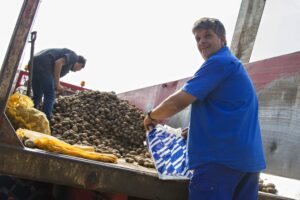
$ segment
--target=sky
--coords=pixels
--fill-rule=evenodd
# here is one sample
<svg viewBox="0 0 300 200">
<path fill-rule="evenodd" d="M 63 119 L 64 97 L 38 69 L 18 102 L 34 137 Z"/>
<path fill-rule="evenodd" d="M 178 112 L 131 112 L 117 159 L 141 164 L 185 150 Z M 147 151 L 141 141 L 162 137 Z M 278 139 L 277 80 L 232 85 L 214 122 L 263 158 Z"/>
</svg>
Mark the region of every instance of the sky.
<svg viewBox="0 0 300 200">
<path fill-rule="evenodd" d="M 189 0 L 185 1 L 179 0 L 112 0 L 108 1 L 100 0 L 41 0 L 31 31 L 37 31 L 37 37 L 35 45 L 35 52 L 48 48 L 69 48 L 80 54 L 84 55 L 87 59 L 86 67 L 80 72 L 71 72 L 60 80 L 77 85 L 84 80 L 87 88 L 103 91 L 113 91 L 119 93 L 192 76 L 201 65 L 203 61 L 197 49 L 191 30 L 194 21 L 204 16 L 219 18 L 223 23 L 227 31 L 227 40 L 230 47 L 241 0 L 222 1 L 218 0 Z M 250 61 L 255 61 L 293 52 L 300 51 L 300 0 L 273 0 L 267 1 Z M 0 7 L 0 33 L 1 37 L 0 46 L 0 60 L 3 61 L 23 0 L 7 0 L 4 5 L 3 0 Z M 23 69 L 29 58 L 30 52 L 30 43 L 27 44 L 18 68 Z"/>
</svg>

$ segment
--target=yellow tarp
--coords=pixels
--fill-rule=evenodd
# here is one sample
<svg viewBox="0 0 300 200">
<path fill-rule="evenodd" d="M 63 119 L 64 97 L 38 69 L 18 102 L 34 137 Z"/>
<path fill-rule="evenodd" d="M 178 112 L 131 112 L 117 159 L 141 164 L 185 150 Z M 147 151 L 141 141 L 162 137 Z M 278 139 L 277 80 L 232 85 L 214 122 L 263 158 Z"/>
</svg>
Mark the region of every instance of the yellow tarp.
<svg viewBox="0 0 300 200">
<path fill-rule="evenodd" d="M 115 163 L 117 162 L 117 157 L 111 154 L 105 154 L 94 152 L 90 149 L 84 150 L 87 148 L 83 147 L 84 148 L 80 147 L 71 145 L 67 143 L 52 136 L 24 129 L 19 129 L 15 132 L 21 140 L 25 143 L 25 145 L 28 140 L 37 148 L 53 152 L 69 155 L 77 157 L 85 158 L 104 162 Z"/>
</svg>

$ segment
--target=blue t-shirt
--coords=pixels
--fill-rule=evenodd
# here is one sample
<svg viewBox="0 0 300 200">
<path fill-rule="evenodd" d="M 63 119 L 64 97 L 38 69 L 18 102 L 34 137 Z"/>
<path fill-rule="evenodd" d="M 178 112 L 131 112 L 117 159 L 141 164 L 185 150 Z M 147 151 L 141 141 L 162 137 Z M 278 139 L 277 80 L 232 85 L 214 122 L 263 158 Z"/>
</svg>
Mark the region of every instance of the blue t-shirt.
<svg viewBox="0 0 300 200">
<path fill-rule="evenodd" d="M 72 68 L 77 61 L 78 57 L 76 53 L 73 51 L 69 49 L 65 48 L 51 48 L 53 49 L 49 49 L 43 50 L 37 53 L 34 57 L 34 69 L 38 70 L 40 72 L 52 73 L 53 75 L 53 70 L 56 59 L 57 60 L 63 57 L 65 58 L 65 63 L 62 67 L 61 71 L 60 76 L 61 77 L 65 76 Z"/>
<path fill-rule="evenodd" d="M 220 164 L 235 169 L 247 172 L 258 172 L 266 167 L 263 150 L 258 115 L 258 101 L 254 87 L 246 71 L 243 66 L 236 57 L 234 57 L 226 45 L 205 61 L 201 67 L 189 81 L 183 86 L 182 90 L 198 98 L 191 106 L 191 113 L 188 137 L 188 164 L 190 169 L 196 168 L 203 164 L 210 162 Z"/>
</svg>

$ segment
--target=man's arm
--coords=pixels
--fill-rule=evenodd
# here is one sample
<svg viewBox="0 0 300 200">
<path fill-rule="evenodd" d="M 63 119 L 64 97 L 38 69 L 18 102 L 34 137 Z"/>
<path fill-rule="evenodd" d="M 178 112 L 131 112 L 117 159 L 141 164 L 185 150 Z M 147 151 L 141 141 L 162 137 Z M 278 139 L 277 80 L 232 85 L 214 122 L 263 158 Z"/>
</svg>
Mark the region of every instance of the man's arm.
<svg viewBox="0 0 300 200">
<path fill-rule="evenodd" d="M 64 89 L 60 84 L 60 76 L 62 68 L 62 67 L 65 63 L 65 58 L 63 57 L 55 61 L 54 68 L 54 78 L 56 90 L 59 92 L 63 92 L 64 90 Z"/>
<path fill-rule="evenodd" d="M 154 121 L 159 120 L 171 117 L 172 116 L 181 111 L 192 103 L 196 100 L 196 97 L 182 90 L 179 90 L 167 98 L 160 104 L 155 108 L 154 108 L 150 114 L 150 116 L 147 115 L 144 120 L 144 125 L 147 130 L 148 130 L 149 126 L 156 123 Z"/>
</svg>

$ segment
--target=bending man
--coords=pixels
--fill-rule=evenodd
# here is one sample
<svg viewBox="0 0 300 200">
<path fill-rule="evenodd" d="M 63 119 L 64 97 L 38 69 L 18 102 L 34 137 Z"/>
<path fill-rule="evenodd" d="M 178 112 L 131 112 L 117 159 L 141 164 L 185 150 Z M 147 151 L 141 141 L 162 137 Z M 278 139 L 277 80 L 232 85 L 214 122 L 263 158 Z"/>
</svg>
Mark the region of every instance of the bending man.
<svg viewBox="0 0 300 200">
<path fill-rule="evenodd" d="M 36 54 L 33 59 L 33 72 L 32 81 L 33 97 L 34 105 L 37 109 L 44 95 L 42 110 L 50 121 L 52 113 L 53 106 L 55 102 L 55 90 L 63 93 L 64 89 L 60 83 L 60 78 L 64 76 L 71 71 L 76 72 L 81 70 L 85 66 L 86 60 L 83 56 L 78 55 L 73 51 L 69 49 L 65 48 L 55 48 L 44 50 Z"/>
</svg>

